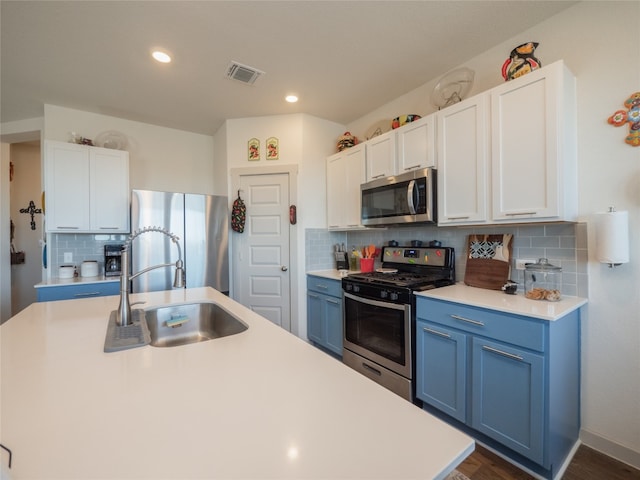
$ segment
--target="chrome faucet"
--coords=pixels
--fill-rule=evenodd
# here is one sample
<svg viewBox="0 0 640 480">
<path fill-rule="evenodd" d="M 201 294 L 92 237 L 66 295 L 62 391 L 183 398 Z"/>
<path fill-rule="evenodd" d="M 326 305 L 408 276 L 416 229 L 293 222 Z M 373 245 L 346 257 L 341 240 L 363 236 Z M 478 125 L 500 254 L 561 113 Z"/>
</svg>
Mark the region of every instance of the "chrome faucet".
<svg viewBox="0 0 640 480">
<path fill-rule="evenodd" d="M 129 248 L 132 241 L 139 236 L 148 232 L 156 232 L 161 233 L 167 236 L 176 244 L 178 251 L 178 259 L 175 264 L 176 267 L 173 286 L 175 288 L 185 288 L 185 275 L 182 257 L 182 253 L 178 236 L 162 228 L 153 226 L 155 227 L 145 227 L 132 233 L 127 239 L 123 247 L 121 256 L 122 272 L 120 280 L 120 300 L 116 320 L 117 326 L 124 326 L 131 325 L 131 305 L 129 301 L 129 289 L 130 281 L 139 276 L 152 270 L 159 268 L 170 267 L 174 265 L 173 263 L 160 264 L 143 269 L 136 273 L 131 274 L 129 270 Z"/>
</svg>

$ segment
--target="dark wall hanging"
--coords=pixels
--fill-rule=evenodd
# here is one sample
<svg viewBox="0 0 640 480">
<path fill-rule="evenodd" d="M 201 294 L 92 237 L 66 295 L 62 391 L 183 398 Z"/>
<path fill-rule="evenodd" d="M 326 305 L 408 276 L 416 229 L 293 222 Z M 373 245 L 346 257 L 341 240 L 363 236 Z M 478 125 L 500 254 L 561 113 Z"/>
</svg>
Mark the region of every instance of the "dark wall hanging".
<svg viewBox="0 0 640 480">
<path fill-rule="evenodd" d="M 25 262 L 25 251 L 16 251 L 14 244 L 15 225 L 11 219 L 10 221 L 10 239 L 11 261 L 11 265 L 24 264 Z"/>
<path fill-rule="evenodd" d="M 238 197 L 234 202 L 232 208 L 231 218 L 231 222 L 232 230 L 239 233 L 243 233 L 244 232 L 246 216 L 246 206 L 244 202 L 240 196 L 240 190 L 238 190 Z"/>
<path fill-rule="evenodd" d="M 37 214 L 42 214 L 42 209 L 40 208 L 36 208 L 35 203 L 31 200 L 28 207 L 23 209 L 20 209 L 20 213 L 23 213 L 30 214 L 31 220 L 30 224 L 31 226 L 31 230 L 36 230 L 36 224 L 34 219 L 34 215 Z"/>
</svg>

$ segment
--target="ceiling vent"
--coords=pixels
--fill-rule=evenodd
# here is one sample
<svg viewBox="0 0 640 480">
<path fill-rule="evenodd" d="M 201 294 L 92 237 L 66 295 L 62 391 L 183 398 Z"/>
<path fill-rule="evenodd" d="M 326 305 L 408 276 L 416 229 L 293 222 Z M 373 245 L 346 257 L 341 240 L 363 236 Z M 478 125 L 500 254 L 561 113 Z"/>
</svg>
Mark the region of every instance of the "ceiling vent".
<svg viewBox="0 0 640 480">
<path fill-rule="evenodd" d="M 234 61 L 232 61 L 228 66 L 226 74 L 227 78 L 241 82 L 249 85 L 253 85 L 259 77 L 263 75 L 264 72 L 249 66 L 244 65 Z"/>
</svg>

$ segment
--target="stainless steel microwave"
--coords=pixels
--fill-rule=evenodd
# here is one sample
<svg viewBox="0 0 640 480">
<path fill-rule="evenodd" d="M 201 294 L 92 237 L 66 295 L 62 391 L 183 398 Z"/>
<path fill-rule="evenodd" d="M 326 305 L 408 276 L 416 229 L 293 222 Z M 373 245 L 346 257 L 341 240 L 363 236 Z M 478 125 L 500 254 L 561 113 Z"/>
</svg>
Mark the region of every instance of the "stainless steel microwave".
<svg viewBox="0 0 640 480">
<path fill-rule="evenodd" d="M 370 181 L 361 185 L 361 220 L 363 225 L 374 226 L 413 223 L 436 223 L 436 170 L 432 168 L 411 171 L 400 175 Z"/>
</svg>

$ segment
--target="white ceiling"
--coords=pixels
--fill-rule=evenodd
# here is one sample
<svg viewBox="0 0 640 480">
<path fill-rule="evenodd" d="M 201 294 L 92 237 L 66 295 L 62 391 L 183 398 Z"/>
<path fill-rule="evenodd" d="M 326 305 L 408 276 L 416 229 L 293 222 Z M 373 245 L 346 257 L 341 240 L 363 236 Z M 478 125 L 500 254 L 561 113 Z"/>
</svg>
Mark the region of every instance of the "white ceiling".
<svg viewBox="0 0 640 480">
<path fill-rule="evenodd" d="M 576 3 L 572 1 L 280 1 L 1 1 L 1 91 L 0 120 L 4 122 L 41 117 L 46 103 L 209 135 L 215 133 L 225 119 L 301 112 L 345 124 L 435 78 L 484 51 Z M 226 67 L 233 60 L 266 72 L 252 87 L 225 78 Z M 158 45 L 174 53 L 174 62 L 167 66 L 150 60 L 150 49 Z M 284 96 L 292 91 L 301 99 L 295 106 L 284 102 Z"/>
</svg>

